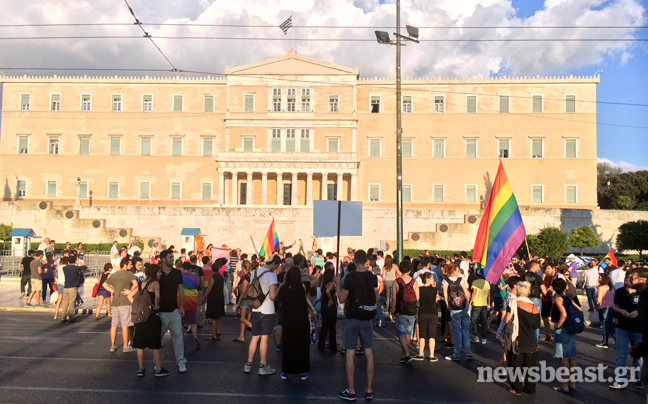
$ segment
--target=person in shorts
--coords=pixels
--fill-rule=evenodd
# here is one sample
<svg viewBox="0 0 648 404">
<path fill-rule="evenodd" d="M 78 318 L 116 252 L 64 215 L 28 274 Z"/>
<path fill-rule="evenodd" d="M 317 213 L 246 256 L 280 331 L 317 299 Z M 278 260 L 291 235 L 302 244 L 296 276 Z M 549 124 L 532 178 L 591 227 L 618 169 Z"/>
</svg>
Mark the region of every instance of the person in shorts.
<svg viewBox="0 0 648 404">
<path fill-rule="evenodd" d="M 252 335 L 248 350 L 248 357 L 243 369 L 245 373 L 250 373 L 253 359 L 260 341 L 259 351 L 260 355 L 260 365 L 258 371 L 258 375 L 269 375 L 274 374 L 276 370 L 267 364 L 267 360 L 268 340 L 273 331 L 275 310 L 274 301 L 277 295 L 277 277 L 275 272 L 281 264 L 281 258 L 277 255 L 273 253 L 265 263 L 264 267 L 254 271 L 250 274 L 251 284 L 257 276 L 258 277 L 262 292 L 267 296 L 259 308 L 252 309 L 251 318 L 252 328 L 251 333 Z"/>
<path fill-rule="evenodd" d="M 130 328 L 134 325 L 131 320 L 132 308 L 132 304 L 127 296 L 134 290 L 137 290 L 138 284 L 137 279 L 131 271 L 132 263 L 129 258 L 123 258 L 120 262 L 120 268 L 102 284 L 107 291 L 113 293 L 112 306 L 112 319 L 110 333 L 110 339 L 111 345 L 110 352 L 115 352 L 117 348 L 115 344 L 117 329 L 121 327 L 123 342 L 123 352 L 136 352 L 136 349 L 130 347 Z"/>
<path fill-rule="evenodd" d="M 374 370 L 373 339 L 373 330 L 372 319 L 366 320 L 354 319 L 349 306 L 347 303 L 346 308 L 346 316 L 344 332 L 344 344 L 346 351 L 346 372 L 348 385 L 347 389 L 338 394 L 339 398 L 349 401 L 356 401 L 356 396 L 354 386 L 354 381 L 355 363 L 354 365 L 355 352 L 353 348 L 359 338 L 365 353 L 367 364 L 367 386 L 365 390 L 365 400 L 372 400 L 374 396 L 372 389 Z M 379 288 L 376 275 L 372 272 L 367 270 L 366 264 L 368 263 L 366 251 L 362 250 L 357 250 L 354 255 L 353 261 L 356 266 L 355 274 L 351 273 L 345 277 L 343 289 L 340 286 L 340 278 L 335 276 L 336 292 L 340 303 L 345 303 L 349 297 L 353 295 L 357 288 L 361 287 L 361 278 L 365 277 L 369 279 L 375 291 L 375 301 L 378 302 L 378 294 Z"/>
<path fill-rule="evenodd" d="M 36 305 L 41 306 L 40 300 L 42 287 L 42 272 L 43 262 L 42 264 L 43 254 L 44 254 L 42 250 L 35 251 L 34 258 L 30 263 L 31 281 L 31 292 L 28 297 L 25 306 L 27 307 L 31 307 L 31 301 L 34 296 L 36 297 Z M 43 301 L 42 306 L 45 306 L 45 302 Z"/>
</svg>

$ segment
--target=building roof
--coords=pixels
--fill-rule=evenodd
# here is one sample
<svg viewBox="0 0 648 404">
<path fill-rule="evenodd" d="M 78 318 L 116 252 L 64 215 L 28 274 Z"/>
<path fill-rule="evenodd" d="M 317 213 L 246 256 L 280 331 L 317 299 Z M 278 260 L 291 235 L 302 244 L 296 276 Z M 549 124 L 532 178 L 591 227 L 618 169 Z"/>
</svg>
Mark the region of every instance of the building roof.
<svg viewBox="0 0 648 404">
<path fill-rule="evenodd" d="M 32 238 L 37 237 L 33 229 L 29 228 L 14 228 L 10 234 L 10 237 L 23 237 Z"/>
<path fill-rule="evenodd" d="M 183 228 L 181 232 L 181 235 L 184 236 L 193 236 L 200 235 L 201 233 L 200 228 Z"/>
<path fill-rule="evenodd" d="M 359 67 L 352 68 L 337 65 L 298 55 L 293 48 L 287 54 L 282 56 L 233 68 L 226 67 L 225 70 L 226 75 L 294 75 L 345 75 L 358 76 L 359 72 Z"/>
</svg>

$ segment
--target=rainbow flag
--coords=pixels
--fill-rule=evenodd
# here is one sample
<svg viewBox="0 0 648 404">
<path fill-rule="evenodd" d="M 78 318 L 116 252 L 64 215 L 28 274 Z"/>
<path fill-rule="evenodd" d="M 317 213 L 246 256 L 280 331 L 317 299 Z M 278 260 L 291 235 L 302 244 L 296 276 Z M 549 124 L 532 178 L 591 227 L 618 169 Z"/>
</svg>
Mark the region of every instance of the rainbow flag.
<svg viewBox="0 0 648 404">
<path fill-rule="evenodd" d="M 198 287 L 200 282 L 200 278 L 192 273 L 182 272 L 183 279 L 184 299 L 184 307 L 185 311 L 193 311 L 197 310 L 198 298 Z M 179 304 L 179 295 L 178 297 L 178 306 Z"/>
<path fill-rule="evenodd" d="M 473 257 L 483 268 L 484 277 L 490 284 L 497 284 L 511 258 L 524 240 L 526 232 L 518 205 L 510 184 L 504 170 L 501 160 L 483 216 L 480 223 L 474 247 Z"/>
<path fill-rule="evenodd" d="M 611 260 L 612 265 L 613 265 L 616 267 L 618 267 L 617 259 L 615 255 L 611 249 L 606 256 L 601 260 L 601 263 L 603 267 L 606 267 L 605 262 L 604 264 L 605 259 L 610 258 Z"/>
<path fill-rule="evenodd" d="M 267 259 L 270 255 L 279 250 L 279 240 L 275 225 L 274 218 L 272 221 L 260 250 L 259 253 L 260 256 L 264 256 Z"/>
</svg>

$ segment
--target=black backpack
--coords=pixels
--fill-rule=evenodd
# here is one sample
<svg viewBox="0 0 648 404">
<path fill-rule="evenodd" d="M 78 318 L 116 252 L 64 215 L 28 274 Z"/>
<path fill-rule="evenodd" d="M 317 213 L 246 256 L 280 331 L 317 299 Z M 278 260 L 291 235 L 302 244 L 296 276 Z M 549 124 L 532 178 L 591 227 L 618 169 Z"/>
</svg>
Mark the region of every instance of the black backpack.
<svg viewBox="0 0 648 404">
<path fill-rule="evenodd" d="M 450 280 L 449 277 L 444 277 L 448 284 L 447 291 L 449 301 L 447 303 L 451 310 L 463 310 L 466 306 L 466 298 L 463 287 L 461 284 L 462 278 L 458 277 L 455 281 Z"/>
<path fill-rule="evenodd" d="M 152 311 L 152 303 L 147 288 L 154 279 L 150 279 L 142 289 L 141 283 L 138 283 L 138 292 L 133 297 L 132 310 L 131 317 L 131 321 L 135 324 L 145 323 L 148 319 Z"/>
<path fill-rule="evenodd" d="M 584 315 L 582 311 L 578 309 L 572 300 L 568 296 L 561 296 L 563 300 L 563 304 L 567 314 L 567 318 L 563 324 L 563 327 L 568 334 L 573 335 L 578 334 L 584 331 L 585 325 Z"/>
<path fill-rule="evenodd" d="M 373 319 L 377 311 L 375 289 L 372 284 L 370 276 L 359 276 L 356 272 L 352 272 L 346 276 L 355 276 L 358 281 L 358 285 L 351 291 L 349 301 L 349 311 L 353 318 L 361 320 L 369 320 Z"/>
<path fill-rule="evenodd" d="M 254 276 L 247 289 L 246 294 L 246 300 L 248 304 L 251 309 L 256 309 L 260 308 L 263 303 L 269 292 L 264 293 L 260 282 L 260 278 L 271 271 L 266 269 L 259 277 L 258 275 L 258 269 L 253 272 Z"/>
<path fill-rule="evenodd" d="M 530 283 L 531 286 L 530 291 L 530 295 L 534 296 L 539 296 L 541 291 L 540 289 L 540 285 L 538 285 L 537 278 L 536 274 L 535 274 L 531 272 L 527 272 L 524 277 L 524 280 Z"/>
</svg>

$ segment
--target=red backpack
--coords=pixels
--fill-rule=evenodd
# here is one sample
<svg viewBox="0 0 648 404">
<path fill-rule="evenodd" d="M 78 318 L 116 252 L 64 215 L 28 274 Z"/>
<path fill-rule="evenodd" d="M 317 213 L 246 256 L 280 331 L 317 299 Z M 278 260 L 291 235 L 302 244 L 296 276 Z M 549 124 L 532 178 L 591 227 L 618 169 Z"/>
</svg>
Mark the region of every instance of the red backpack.
<svg viewBox="0 0 648 404">
<path fill-rule="evenodd" d="M 416 281 L 413 277 L 407 285 L 402 278 L 397 278 L 400 287 L 399 289 L 399 293 L 402 296 L 400 304 L 399 312 L 404 315 L 416 315 L 417 307 L 417 303 L 418 303 L 415 291 L 413 286 Z"/>
</svg>

